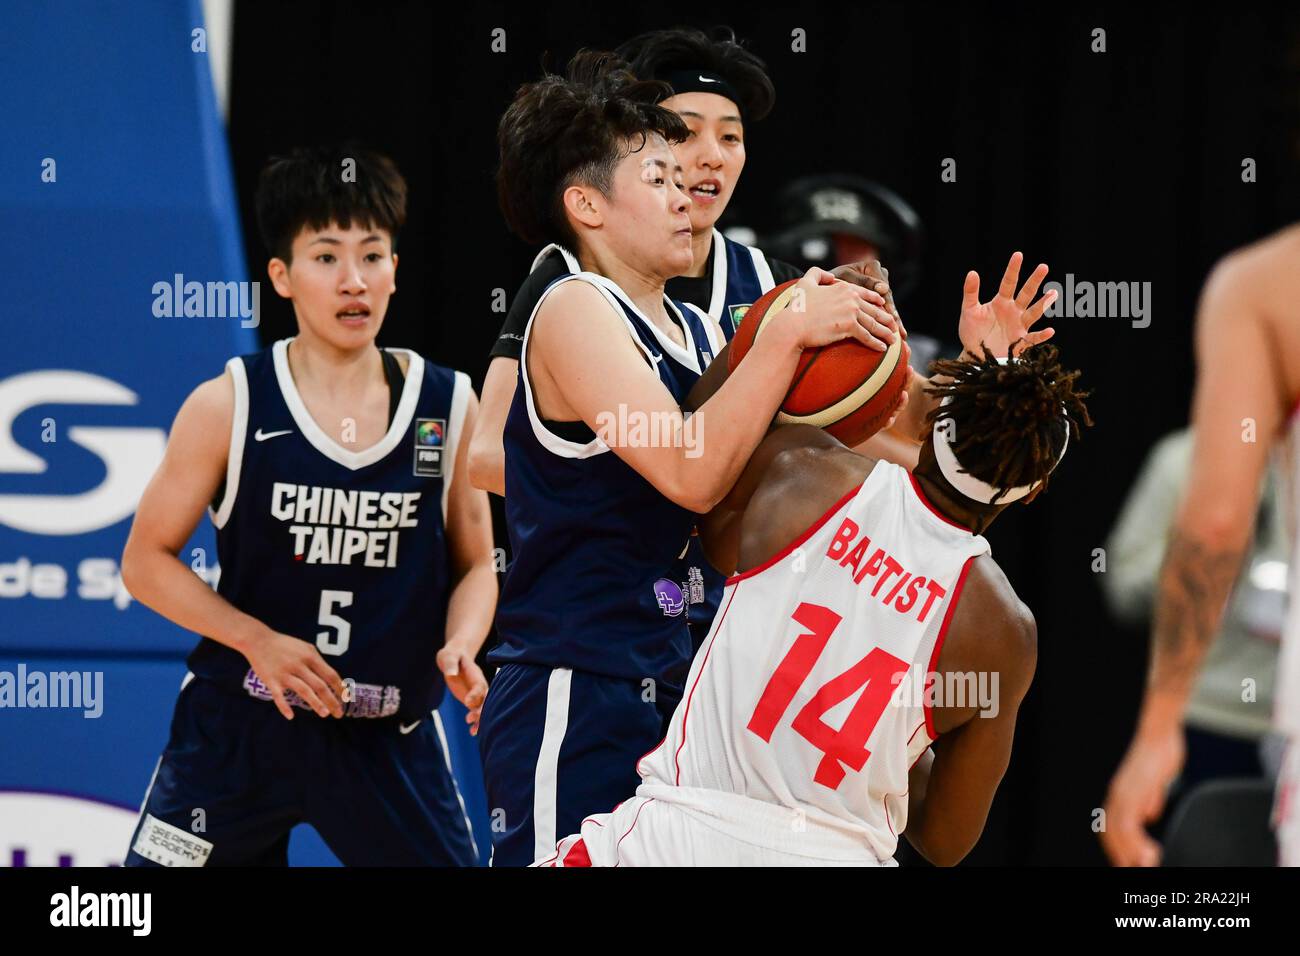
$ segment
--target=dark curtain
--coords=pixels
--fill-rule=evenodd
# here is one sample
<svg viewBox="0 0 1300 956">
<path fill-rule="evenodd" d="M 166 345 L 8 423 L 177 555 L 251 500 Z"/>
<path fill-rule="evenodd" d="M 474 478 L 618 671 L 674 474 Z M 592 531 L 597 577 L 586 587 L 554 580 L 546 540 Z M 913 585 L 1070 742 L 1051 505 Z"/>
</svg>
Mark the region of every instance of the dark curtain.
<svg viewBox="0 0 1300 956">
<path fill-rule="evenodd" d="M 778 10 L 750 4 L 455 5 L 345 3 L 241 4 L 236 6 L 230 136 L 251 273 L 263 277 L 266 258 L 251 215 L 257 171 L 266 156 L 298 143 L 358 138 L 393 155 L 412 185 L 409 224 L 399 242 L 399 284 L 380 342 L 415 347 L 436 361 L 468 371 L 479 386 L 502 315 L 491 311 L 496 288 L 512 296 L 534 253 L 506 232 L 494 193 L 495 124 L 515 88 L 584 46 L 607 48 L 642 30 L 663 26 L 729 24 L 768 63 L 779 94 L 773 116 L 747 131 L 748 163 L 730 217 L 763 231 L 776 214 L 767 200 L 796 175 L 850 171 L 888 184 L 916 206 L 927 230 L 921 287 L 901 306 L 910 328 L 954 338 L 964 272 L 974 267 L 989 295 L 1011 250 L 1091 282 L 1151 282 L 1151 324 L 1139 329 L 1123 318 L 1059 318 L 1055 323 L 1064 359 L 1085 371 L 1096 425 L 1072 451 L 1046 496 L 1029 509 L 1011 509 L 989 533 L 994 555 L 1039 621 L 1039 669 L 1019 722 L 1014 758 L 971 864 L 1095 864 L 1102 860 L 1091 822 L 1131 731 L 1145 668 L 1147 635 L 1110 620 L 1091 564 L 1148 449 L 1162 434 L 1186 424 L 1193 372 L 1191 332 L 1196 300 L 1208 268 L 1222 255 L 1297 218 L 1300 114 L 1300 14 L 1286 9 L 1235 4 L 1212 21 L 1176 4 L 1135 10 L 1118 3 L 1075 13 L 1041 5 L 956 8 L 916 4 L 797 4 Z M 292 333 L 292 314 L 279 300 L 265 305 L 264 340 Z M 1241 182 L 1242 160 L 1257 162 L 1258 182 Z M 956 159 L 957 182 L 939 178 L 944 158 Z M 1106 53 L 1091 52 L 1094 28 L 1105 29 Z M 505 30 L 505 53 L 492 52 L 494 29 Z M 806 52 L 792 51 L 792 30 L 806 35 Z"/>
</svg>

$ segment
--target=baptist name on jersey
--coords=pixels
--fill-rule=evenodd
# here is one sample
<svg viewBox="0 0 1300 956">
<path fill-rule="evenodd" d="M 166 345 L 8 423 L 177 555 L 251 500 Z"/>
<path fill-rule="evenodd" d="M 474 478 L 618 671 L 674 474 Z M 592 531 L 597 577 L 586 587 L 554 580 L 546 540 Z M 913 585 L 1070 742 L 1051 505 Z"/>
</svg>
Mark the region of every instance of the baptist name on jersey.
<svg viewBox="0 0 1300 956">
<path fill-rule="evenodd" d="M 418 508 L 422 492 L 378 492 L 293 484 L 277 481 L 273 483 L 270 510 L 272 517 L 281 522 L 294 522 L 287 529 L 292 539 L 294 558 L 308 564 L 349 565 L 357 561 L 367 567 L 397 567 L 399 529 L 419 527 Z"/>
<path fill-rule="evenodd" d="M 989 552 L 988 542 L 937 513 L 906 470 L 879 461 L 862 485 L 844 497 L 798 543 L 762 565 L 729 579 L 719 619 L 693 662 L 685 702 L 676 709 L 663 744 L 640 761 L 638 799 L 653 800 L 730 837 L 721 860 L 751 860 L 745 845 L 756 845 L 797 858 L 890 864 L 907 819 L 910 768 L 939 735 L 933 721 L 934 694 L 919 693 L 934 682 L 942 642 L 972 559 Z M 592 858 L 632 859 L 645 849 L 629 839 L 606 854 L 593 824 L 581 828 Z M 628 829 L 602 821 L 617 837 Z"/>
</svg>

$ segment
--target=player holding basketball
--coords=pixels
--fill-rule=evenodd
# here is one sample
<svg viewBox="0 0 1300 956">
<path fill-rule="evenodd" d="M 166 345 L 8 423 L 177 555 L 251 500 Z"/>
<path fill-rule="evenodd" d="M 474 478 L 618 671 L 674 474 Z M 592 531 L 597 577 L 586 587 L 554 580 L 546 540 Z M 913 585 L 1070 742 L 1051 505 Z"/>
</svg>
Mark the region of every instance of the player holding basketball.
<svg viewBox="0 0 1300 956">
<path fill-rule="evenodd" d="M 715 227 L 733 197 L 748 161 L 747 129 L 767 116 L 775 103 L 775 90 L 763 62 L 723 28 L 713 38 L 696 29 L 676 28 L 642 33 L 615 51 L 638 77 L 668 83 L 658 104 L 677 113 L 690 131 L 687 140 L 673 144 L 673 154 L 682 168 L 682 185 L 692 198 L 689 209 L 693 263 L 687 272 L 669 278 L 665 285 L 669 298 L 692 305 L 715 320 L 722 334 L 718 337 L 713 323 L 704 324 L 715 355 L 733 336 L 749 305 L 771 288 L 801 275 L 803 271 L 726 237 Z M 543 291 L 558 278 L 582 268 L 563 243 L 550 243 L 536 256 L 532 271 L 515 296 L 492 352 L 492 360 L 484 385 L 482 410 L 470 447 L 469 472 L 476 486 L 498 494 L 505 494 L 504 425 L 515 391 L 524 329 Z M 684 593 L 681 615 L 686 619 L 695 649 L 704 640 L 717 611 L 724 580 L 703 556 L 698 537 L 694 535 L 669 577 Z M 924 398 L 925 379 L 915 375 L 909 389 L 910 402 L 890 429 L 860 449 L 868 454 L 914 463 L 928 403 Z M 889 312 L 898 320 L 888 282 L 888 271 L 873 260 L 839 266 L 832 274 L 885 296 Z M 962 343 L 978 342 L 988 330 L 987 305 L 978 302 L 978 277 L 972 272 L 966 276 L 966 295 L 959 323 Z M 1047 267 L 1039 264 L 1026 287 L 1031 297 L 1047 273 Z M 1051 329 L 1027 334 L 1026 341 L 1035 345 L 1051 337 Z M 1022 263 L 1018 253 L 1008 266 L 1007 276 L 1017 277 Z"/>
<path fill-rule="evenodd" d="M 1184 713 L 1202 662 L 1215 635 L 1250 542 L 1263 477 L 1271 451 L 1280 449 L 1289 468 L 1291 516 L 1294 520 L 1300 477 L 1300 324 L 1293 316 L 1300 297 L 1300 226 L 1293 226 L 1221 260 L 1209 276 L 1201 296 L 1196 325 L 1197 378 L 1192 411 L 1194 442 L 1191 472 L 1162 567 L 1155 611 L 1147 686 L 1132 744 L 1109 785 L 1101 842 L 1112 864 L 1151 867 L 1161 862 L 1161 847 L 1144 829 L 1162 815 L 1167 793 L 1182 767 L 1184 752 Z M 1291 558 L 1291 603 L 1278 664 L 1274 724 L 1289 740 L 1275 799 L 1274 816 L 1282 866 L 1300 866 L 1300 602 L 1300 554 Z"/>
<path fill-rule="evenodd" d="M 346 865 L 474 864 L 477 855 L 452 775 L 436 709 L 446 684 L 476 719 L 487 684 L 473 660 L 488 631 L 497 593 L 487 495 L 469 486 L 464 461 L 477 403 L 467 377 L 406 350 L 376 348 L 375 340 L 395 288 L 396 236 L 405 219 L 406 184 L 389 159 L 360 149 L 312 149 L 269 161 L 258 184 L 257 211 L 275 291 L 293 302 L 299 334 L 259 353 L 229 360 L 225 373 L 195 388 L 177 415 L 163 461 L 140 502 L 122 560 L 123 579 L 137 600 L 203 637 L 191 655 L 166 746 L 150 786 L 126 861 L 128 865 L 285 865 L 291 827 L 308 821 Z M 176 557 L 209 507 L 222 571 L 215 594 Z M 350 163 L 356 179 L 342 180 Z"/>
<path fill-rule="evenodd" d="M 1032 678 L 1036 654 L 1035 621 L 992 558 L 982 532 L 1012 503 L 1037 497 L 1087 415 L 1074 373 L 1059 367 L 1055 348 L 1043 345 L 1006 364 L 986 351 L 984 359 L 936 362 L 941 401 L 915 471 L 854 453 L 817 428 L 793 425 L 774 430 L 759 447 L 732 493 L 703 526 L 706 543 L 718 566 L 746 568 L 728 581 L 721 614 L 690 670 L 687 696 L 675 710 L 666 740 L 639 762 L 640 788 L 612 812 L 589 817 L 542 865 L 891 865 L 899 833 L 934 864 L 956 864 L 976 843 L 1009 758 L 1018 708 Z M 975 675 L 997 675 L 992 699 L 976 701 L 953 691 Z M 934 682 L 934 697 L 918 692 Z"/>
<path fill-rule="evenodd" d="M 657 742 L 681 687 L 691 650 L 680 588 L 668 576 L 697 519 L 731 488 L 780 403 L 803 349 L 848 337 L 882 350 L 895 333 L 882 296 L 817 271 L 802 279 L 806 310 L 757 343 L 744 364 L 686 424 L 680 405 L 713 358 L 711 317 L 665 296 L 665 280 L 688 270 L 692 260 L 691 201 L 669 143 L 689 133 L 678 114 L 657 105 L 663 86 L 634 79 L 608 54 L 583 53 L 573 59 L 568 80 L 554 75 L 522 87 L 500 122 L 499 196 L 507 222 L 527 242 L 557 241 L 576 252 L 584 272 L 561 276 L 546 289 L 525 328 L 520 376 L 506 423 L 506 512 L 513 554 L 496 619 L 501 642 L 489 658 L 500 665 L 484 707 L 480 739 L 490 808 L 504 824 L 494 830 L 494 864 L 527 865 L 591 811 L 609 806 L 635 786 L 635 760 Z"/>
<path fill-rule="evenodd" d="M 747 161 L 746 131 L 771 111 L 776 94 L 763 62 L 723 29 L 715 39 L 696 29 L 677 28 L 647 32 L 620 46 L 616 52 L 636 76 L 668 83 L 658 104 L 677 113 L 690 131 L 687 140 L 673 145 L 673 153 L 682 168 L 682 185 L 692 199 L 689 210 L 693 259 L 689 271 L 666 280 L 668 297 L 693 305 L 715 320 L 704 325 L 714 355 L 731 339 L 748 306 L 773 286 L 802 275 L 804 271 L 726 237 L 715 227 L 733 197 Z M 560 276 L 582 270 L 576 256 L 561 243 L 545 246 L 514 298 L 498 338 L 484 386 L 482 412 L 470 448 L 470 476 L 477 486 L 501 495 L 505 489 L 503 430 L 515 389 L 524 328 L 543 291 Z M 696 647 L 710 628 L 724 581 L 703 557 L 697 537 L 692 537 L 685 555 L 670 574 L 686 595 L 682 612 Z M 841 266 L 834 274 L 871 288 L 878 288 L 855 266 Z M 882 275 L 878 277 L 882 294 L 888 293 Z"/>
</svg>

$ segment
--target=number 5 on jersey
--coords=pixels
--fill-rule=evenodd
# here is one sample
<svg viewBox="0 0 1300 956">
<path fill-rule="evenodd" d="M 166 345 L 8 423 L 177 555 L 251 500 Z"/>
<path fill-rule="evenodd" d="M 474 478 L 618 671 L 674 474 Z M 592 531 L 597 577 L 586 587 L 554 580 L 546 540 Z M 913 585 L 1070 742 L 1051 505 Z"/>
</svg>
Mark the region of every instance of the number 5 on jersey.
<svg viewBox="0 0 1300 956">
<path fill-rule="evenodd" d="M 323 655 L 341 656 L 348 648 L 350 636 L 350 622 L 333 613 L 336 606 L 342 608 L 350 606 L 353 602 L 353 592 L 338 590 L 322 590 L 319 609 L 318 622 L 322 626 L 335 628 L 334 635 L 329 631 L 319 631 L 316 636 L 316 646 Z"/>
<path fill-rule="evenodd" d="M 790 726 L 823 754 L 813 780 L 831 789 L 837 789 L 847 774 L 842 764 L 860 772 L 871 754 L 865 745 L 908 664 L 880 648 L 873 648 L 861 661 L 823 685 L 794 718 Z M 746 727 L 767 743 L 821 655 L 842 617 L 826 607 L 804 602 L 794 612 L 791 617 L 808 631 L 796 639 L 768 682 Z M 820 719 L 828 711 L 860 690 L 864 689 L 838 731 Z"/>
</svg>

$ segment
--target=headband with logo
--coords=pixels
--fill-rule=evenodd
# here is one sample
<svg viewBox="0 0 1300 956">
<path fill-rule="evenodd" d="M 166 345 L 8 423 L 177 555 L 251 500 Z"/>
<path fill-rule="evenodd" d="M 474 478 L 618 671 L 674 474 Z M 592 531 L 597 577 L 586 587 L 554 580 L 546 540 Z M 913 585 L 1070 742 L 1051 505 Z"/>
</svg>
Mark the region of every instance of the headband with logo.
<svg viewBox="0 0 1300 956">
<path fill-rule="evenodd" d="M 666 72 L 656 78 L 672 86 L 674 95 L 678 94 L 699 92 L 716 94 L 724 97 L 735 103 L 743 116 L 743 103 L 735 88 L 719 74 L 705 70 L 693 70 L 679 69 Z"/>
</svg>

